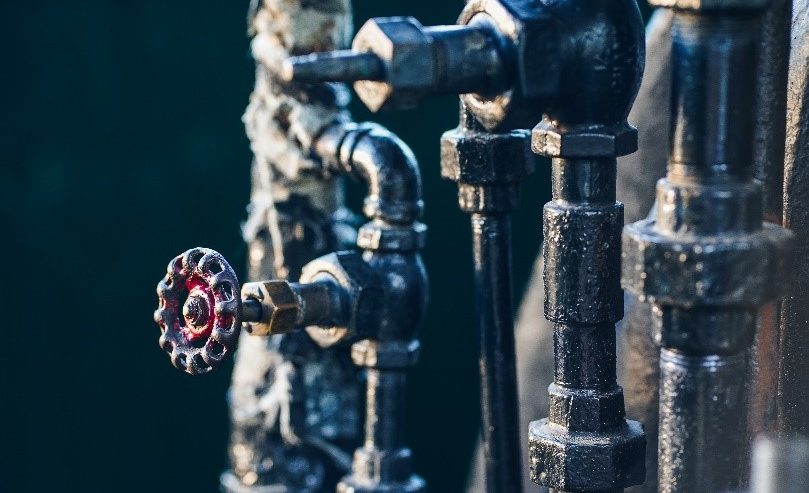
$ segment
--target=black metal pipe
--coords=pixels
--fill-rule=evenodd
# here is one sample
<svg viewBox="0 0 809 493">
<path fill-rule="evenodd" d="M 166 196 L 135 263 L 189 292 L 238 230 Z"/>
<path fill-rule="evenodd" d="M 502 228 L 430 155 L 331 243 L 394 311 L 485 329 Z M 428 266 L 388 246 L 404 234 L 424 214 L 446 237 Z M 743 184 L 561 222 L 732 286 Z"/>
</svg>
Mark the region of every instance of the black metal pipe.
<svg viewBox="0 0 809 493">
<path fill-rule="evenodd" d="M 809 168 L 806 164 L 806 157 L 809 153 L 809 2 L 805 0 L 795 0 L 792 30 L 792 54 L 789 71 L 787 109 L 787 133 L 785 159 L 784 200 L 784 226 L 794 232 L 798 238 L 797 245 L 794 277 L 796 281 L 792 290 L 784 301 L 780 325 L 779 419 L 780 431 L 809 435 L 809 413 L 805 412 L 809 404 L 809 382 L 806 377 L 809 372 L 809 360 L 806 356 L 809 351 L 809 302 L 809 199 Z"/>
<path fill-rule="evenodd" d="M 616 380 L 616 359 L 615 324 L 623 317 L 623 295 L 620 288 L 620 231 L 623 224 L 623 205 L 615 201 L 616 157 L 596 157 L 586 159 L 554 158 L 552 162 L 553 200 L 544 207 L 545 316 L 554 323 L 554 382 L 549 388 L 550 403 L 549 418 L 531 423 L 531 455 L 537 466 L 532 471 L 533 481 L 567 491 L 618 491 L 643 481 L 644 471 L 645 437 L 639 423 L 625 420 L 623 392 Z M 572 450 L 566 454 L 574 461 L 585 461 L 562 474 L 554 469 L 558 455 L 553 452 L 557 442 L 565 445 Z M 589 449 L 589 439 L 602 443 L 597 451 Z M 606 469 L 593 464 L 599 461 L 616 464 Z M 585 458 L 596 462 L 587 466 Z"/>
<path fill-rule="evenodd" d="M 519 400 L 517 388 L 512 291 L 511 230 L 510 212 L 517 204 L 519 183 L 533 171 L 534 159 L 531 154 L 527 132 L 491 133 L 486 131 L 461 101 L 460 107 L 459 126 L 442 136 L 442 176 L 458 183 L 459 208 L 471 215 L 474 271 L 475 302 L 480 346 L 479 361 L 482 417 L 481 428 L 487 493 L 518 493 L 522 491 L 522 457 L 519 433 Z"/>
<path fill-rule="evenodd" d="M 517 204 L 519 183 L 533 171 L 534 158 L 531 154 L 527 131 L 492 133 L 486 131 L 461 101 L 459 127 L 445 133 L 442 139 L 442 176 L 458 183 L 459 208 L 471 215 L 474 273 L 475 301 L 480 346 L 479 361 L 482 417 L 481 432 L 487 493 L 518 493 L 522 491 L 522 457 L 519 433 L 519 401 L 517 389 L 512 290 L 511 237 L 510 213 Z"/>
<path fill-rule="evenodd" d="M 646 439 L 641 423 L 625 419 L 623 389 L 617 384 L 615 325 L 623 316 L 623 295 L 620 284 L 621 258 L 620 238 L 625 209 L 616 199 L 617 157 L 637 151 L 637 131 L 627 123 L 627 116 L 637 93 L 644 66 L 643 26 L 636 1 L 591 2 L 574 0 L 554 3 L 554 18 L 564 19 L 563 54 L 561 61 L 572 78 L 561 84 L 559 94 L 547 110 L 541 123 L 533 129 L 532 141 L 534 152 L 552 158 L 552 199 L 543 210 L 544 250 L 545 317 L 554 324 L 554 381 L 549 387 L 549 417 L 529 424 L 529 448 L 532 481 L 558 491 L 594 492 L 619 491 L 644 482 Z"/>
<path fill-rule="evenodd" d="M 394 451 L 404 446 L 404 420 L 406 375 L 405 371 L 389 370 L 382 370 L 370 367 L 367 371 L 366 396 L 365 445 L 370 448 L 376 448 L 387 451 Z M 383 482 L 405 481 L 408 477 L 390 478 L 381 478 Z"/>
<path fill-rule="evenodd" d="M 480 344 L 479 364 L 481 388 L 482 436 L 486 476 L 487 492 L 491 493 L 522 492 L 521 465 L 521 451 L 519 445 L 519 405 L 517 387 L 512 299 L 511 222 L 508 212 L 493 213 L 473 213 L 471 218 L 472 228 L 476 311 Z"/>
<path fill-rule="evenodd" d="M 672 30 L 672 109 L 671 144 L 667 177 L 658 183 L 656 217 L 627 226 L 624 238 L 623 286 L 653 305 L 652 329 L 661 348 L 658 460 L 658 485 L 665 492 L 709 492 L 737 490 L 743 486 L 748 446 L 749 352 L 755 336 L 757 308 L 774 297 L 778 286 L 783 284 L 784 262 L 788 257 L 789 235 L 775 227 L 762 227 L 762 189 L 753 179 L 755 89 L 760 14 L 767 3 L 753 0 L 729 5 L 704 4 L 697 7 L 687 2 L 675 2 Z"/>
<path fill-rule="evenodd" d="M 707 16 L 689 12 L 676 12 L 673 25 L 673 88 L 674 118 L 669 176 L 672 181 L 694 180 L 707 186 L 712 182 L 746 182 L 752 174 L 753 114 L 758 19 L 748 15 Z M 751 317 L 742 325 L 727 327 L 736 318 L 723 315 L 705 322 L 704 331 L 726 332 L 732 330 L 744 339 L 740 344 L 726 347 L 723 356 L 698 342 L 686 348 L 679 344 L 664 344 L 661 353 L 659 483 L 672 491 L 722 491 L 741 487 L 748 449 L 746 436 L 747 402 L 744 382 L 747 371 L 747 352 L 755 327 L 755 320 Z M 761 211 L 707 210 L 682 207 L 674 230 L 695 230 L 701 234 L 746 229 L 750 221 L 761 223 Z M 687 329 L 691 334 L 702 328 L 698 320 L 687 320 Z M 659 323 L 669 325 L 668 318 Z"/>
</svg>

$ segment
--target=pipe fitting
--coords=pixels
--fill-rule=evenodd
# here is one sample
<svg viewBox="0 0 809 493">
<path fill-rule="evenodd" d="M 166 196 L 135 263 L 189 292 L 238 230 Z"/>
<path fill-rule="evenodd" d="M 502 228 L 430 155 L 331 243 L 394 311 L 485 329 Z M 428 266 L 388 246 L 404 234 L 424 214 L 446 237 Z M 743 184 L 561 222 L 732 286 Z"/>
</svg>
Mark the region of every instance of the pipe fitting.
<svg viewBox="0 0 809 493">
<path fill-rule="evenodd" d="M 423 202 L 421 198 L 421 179 L 417 161 L 410 148 L 397 137 L 382 126 L 370 123 L 358 124 L 351 122 L 337 122 L 324 130 L 313 146 L 313 150 L 320 158 L 326 166 L 354 177 L 367 184 L 368 193 L 364 201 L 363 210 L 367 218 L 381 220 L 389 224 L 407 225 L 415 222 L 423 213 Z"/>
</svg>

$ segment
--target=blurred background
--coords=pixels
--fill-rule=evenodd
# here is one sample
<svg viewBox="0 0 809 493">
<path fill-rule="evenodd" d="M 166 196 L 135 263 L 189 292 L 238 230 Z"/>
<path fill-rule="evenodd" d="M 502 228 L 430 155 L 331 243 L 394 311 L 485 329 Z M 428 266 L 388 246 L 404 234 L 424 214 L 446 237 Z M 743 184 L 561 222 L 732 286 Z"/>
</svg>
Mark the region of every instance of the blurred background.
<svg viewBox="0 0 809 493">
<path fill-rule="evenodd" d="M 151 317 L 156 304 L 155 286 L 171 257 L 193 246 L 206 246 L 224 253 L 244 279 L 245 250 L 240 231 L 248 200 L 251 156 L 240 118 L 254 81 L 246 31 L 247 1 L 223 1 L 3 0 L 0 4 L 0 36 L 6 57 L 0 71 L 0 216 L 3 281 L 0 300 L 4 318 L 0 360 L 0 492 L 215 491 L 226 462 L 228 423 L 225 396 L 232 364 L 210 376 L 193 378 L 175 370 L 157 344 L 159 332 Z M 441 133 L 457 124 L 457 97 L 430 100 L 417 111 L 371 115 L 356 101 L 352 106 L 356 120 L 376 119 L 409 143 L 422 164 L 430 239 L 424 255 L 432 283 L 431 311 L 421 334 L 423 357 L 409 381 L 408 428 L 417 468 L 435 492 L 462 492 L 478 431 L 477 336 L 474 324 L 469 219 L 457 209 L 455 184 L 439 179 L 438 144 Z M 549 198 L 549 168 L 541 163 L 523 190 L 522 204 L 514 219 L 515 299 L 522 293 L 541 243 L 541 207 Z M 410 14 L 426 25 L 454 22 L 463 1 L 355 0 L 356 27 L 372 16 Z M 362 195 L 352 187 L 349 204 L 357 206 Z"/>
</svg>

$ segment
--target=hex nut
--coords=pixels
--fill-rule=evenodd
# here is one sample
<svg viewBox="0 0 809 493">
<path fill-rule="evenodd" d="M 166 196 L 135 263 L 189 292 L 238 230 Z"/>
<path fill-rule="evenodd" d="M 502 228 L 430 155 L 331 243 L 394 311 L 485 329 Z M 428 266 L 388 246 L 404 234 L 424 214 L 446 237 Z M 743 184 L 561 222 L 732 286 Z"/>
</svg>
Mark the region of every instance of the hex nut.
<svg viewBox="0 0 809 493">
<path fill-rule="evenodd" d="M 622 286 L 642 300 L 653 304 L 691 307 L 696 305 L 707 306 L 756 306 L 778 297 L 789 284 L 790 251 L 794 236 L 790 231 L 765 223 L 763 229 L 750 233 L 724 234 L 683 239 L 664 234 L 656 229 L 654 220 L 649 219 L 626 226 L 623 234 L 622 273 Z"/>
<path fill-rule="evenodd" d="M 464 184 L 491 184 L 514 183 L 521 181 L 534 171 L 536 159 L 531 151 L 529 133 L 523 129 L 505 133 L 493 133 L 469 131 L 459 127 L 444 133 L 441 139 L 441 177 Z"/>
<path fill-rule="evenodd" d="M 251 335 L 266 336 L 285 333 L 295 329 L 300 310 L 300 301 L 289 282 L 282 280 L 267 281 L 246 283 L 242 286 L 241 294 L 242 298 L 253 299 L 261 303 L 262 313 L 262 321 L 257 323 L 245 323 L 245 328 Z"/>
<path fill-rule="evenodd" d="M 365 224 L 358 230 L 357 237 L 357 246 L 362 249 L 371 250 L 398 251 L 404 252 L 420 250 L 425 246 L 426 241 L 427 227 L 422 223 L 416 222 L 409 226 L 404 227 L 398 226 L 393 226 L 373 221 Z"/>
<path fill-rule="evenodd" d="M 387 74 L 385 81 L 356 81 L 354 87 L 359 97 L 370 110 L 375 112 L 384 109 L 404 109 L 414 107 L 421 98 L 433 85 L 436 70 L 433 53 L 433 41 L 423 30 L 422 25 L 412 17 L 374 18 L 366 22 L 357 33 L 352 46 L 354 51 L 375 53 L 385 63 Z"/>
<path fill-rule="evenodd" d="M 536 483 L 556 490 L 567 491 L 585 491 L 616 490 L 643 483 L 645 476 L 645 460 L 646 438 L 641 424 L 634 421 L 628 421 L 611 433 L 570 432 L 561 426 L 551 423 L 547 419 L 531 422 L 529 429 L 529 460 L 531 480 Z"/>
<path fill-rule="evenodd" d="M 545 119 L 532 130 L 532 148 L 535 153 L 547 157 L 574 158 L 617 157 L 627 155 L 636 151 L 638 147 L 638 134 L 636 129 L 627 123 L 612 125 L 602 125 L 562 131 Z"/>
</svg>

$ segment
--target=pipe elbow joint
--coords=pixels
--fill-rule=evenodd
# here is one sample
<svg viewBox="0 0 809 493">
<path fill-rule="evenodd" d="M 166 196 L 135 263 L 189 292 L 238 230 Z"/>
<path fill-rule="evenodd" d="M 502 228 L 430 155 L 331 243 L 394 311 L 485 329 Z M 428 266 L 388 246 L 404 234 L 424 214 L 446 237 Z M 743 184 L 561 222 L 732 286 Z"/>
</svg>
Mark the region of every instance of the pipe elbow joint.
<svg viewBox="0 0 809 493">
<path fill-rule="evenodd" d="M 558 80 L 557 91 L 545 110 L 546 118 L 559 127 L 607 126 L 624 124 L 639 90 L 645 64 L 645 48 L 643 20 L 636 0 L 564 0 L 551 3 L 549 8 L 558 27 L 559 45 L 556 76 Z"/>
<path fill-rule="evenodd" d="M 315 144 L 314 151 L 326 166 L 339 170 L 364 182 L 368 189 L 363 208 L 364 213 L 369 219 L 383 222 L 390 225 L 409 226 L 419 219 L 423 211 L 421 176 L 416 158 L 408 146 L 395 135 L 380 125 L 369 123 L 338 122 L 326 128 Z"/>
<path fill-rule="evenodd" d="M 366 216 L 371 219 L 380 219 L 391 224 L 410 225 L 420 218 L 423 211 L 422 190 L 420 173 L 416 159 L 409 147 L 396 136 L 381 126 L 374 125 L 356 141 L 351 152 L 350 164 L 354 171 L 368 186 L 368 194 L 365 199 L 363 209 Z"/>
</svg>

